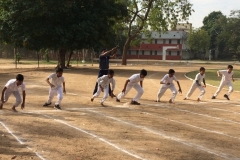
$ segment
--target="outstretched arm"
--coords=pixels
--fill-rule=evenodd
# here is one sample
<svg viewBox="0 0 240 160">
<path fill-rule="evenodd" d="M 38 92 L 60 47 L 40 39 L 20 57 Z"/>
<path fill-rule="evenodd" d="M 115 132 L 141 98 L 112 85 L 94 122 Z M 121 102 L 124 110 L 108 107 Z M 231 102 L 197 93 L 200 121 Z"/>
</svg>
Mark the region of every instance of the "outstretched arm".
<svg viewBox="0 0 240 160">
<path fill-rule="evenodd" d="M 24 91 L 22 91 L 23 101 L 21 105 L 21 109 L 24 109 L 25 107 L 25 102 L 26 92 Z"/>
<path fill-rule="evenodd" d="M 116 52 L 117 54 L 118 49 L 115 49 L 113 55 L 109 57 L 111 58 L 109 59 L 112 59 L 116 57 Z"/>
<path fill-rule="evenodd" d="M 203 82 L 205 88 L 206 87 L 205 78 L 203 78 Z"/>
<path fill-rule="evenodd" d="M 179 81 L 177 81 L 177 82 L 179 89 L 179 93 L 182 93 L 181 87 Z"/>
<path fill-rule="evenodd" d="M 63 84 L 63 93 L 66 94 L 65 83 L 64 81 Z"/>
<path fill-rule="evenodd" d="M 232 81 L 234 82 L 235 81 L 233 77 L 233 74 L 232 76 Z"/>
<path fill-rule="evenodd" d="M 8 87 L 4 87 L 2 91 L 1 100 L 3 104 L 4 101 L 4 93 L 7 88 Z"/>
<path fill-rule="evenodd" d="M 118 47 L 116 47 L 112 48 L 112 49 L 105 52 L 100 55 L 100 57 L 103 56 L 107 55 L 112 52 L 116 50 L 117 50 Z"/>
<path fill-rule="evenodd" d="M 140 81 L 140 85 L 143 89 L 143 85 L 142 87 L 143 84 L 143 81 Z"/>
<path fill-rule="evenodd" d="M 129 80 L 130 79 L 126 80 L 124 87 L 124 89 L 122 91 L 124 94 L 126 89 L 127 84 L 131 81 Z"/>
</svg>

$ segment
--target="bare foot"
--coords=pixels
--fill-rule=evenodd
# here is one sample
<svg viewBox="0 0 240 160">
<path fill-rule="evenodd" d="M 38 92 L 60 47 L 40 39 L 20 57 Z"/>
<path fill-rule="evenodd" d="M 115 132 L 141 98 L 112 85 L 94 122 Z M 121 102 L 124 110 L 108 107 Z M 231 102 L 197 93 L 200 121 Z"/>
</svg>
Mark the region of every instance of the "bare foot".
<svg viewBox="0 0 240 160">
<path fill-rule="evenodd" d="M 185 100 L 187 100 L 187 98 L 182 99 Z"/>
<path fill-rule="evenodd" d="M 169 103 L 174 104 L 171 98 L 169 101 Z"/>
<path fill-rule="evenodd" d="M 91 98 L 92 103 L 94 99 L 95 98 Z"/>
<path fill-rule="evenodd" d="M 160 100 L 156 100 L 155 102 L 160 102 Z"/>
<path fill-rule="evenodd" d="M 0 109 L 4 108 L 3 107 L 3 103 L 0 104 Z"/>
<path fill-rule="evenodd" d="M 14 108 L 16 107 L 12 107 L 12 111 L 17 112 L 19 112 Z"/>
<path fill-rule="evenodd" d="M 197 100 L 199 103 L 201 101 L 199 97 Z"/>
<path fill-rule="evenodd" d="M 104 107 L 106 106 L 102 103 L 104 102 L 99 103 L 102 104 L 100 105 Z"/>
</svg>

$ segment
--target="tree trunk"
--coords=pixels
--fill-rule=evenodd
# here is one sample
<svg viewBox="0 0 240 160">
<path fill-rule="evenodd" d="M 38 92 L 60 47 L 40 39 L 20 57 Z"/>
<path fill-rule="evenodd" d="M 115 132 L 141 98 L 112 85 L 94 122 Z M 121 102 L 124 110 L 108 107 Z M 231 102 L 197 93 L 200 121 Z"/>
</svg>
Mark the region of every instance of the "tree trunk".
<svg viewBox="0 0 240 160">
<path fill-rule="evenodd" d="M 72 55 L 73 55 L 73 51 L 71 50 L 69 55 L 67 63 L 67 67 L 70 67 L 70 63 Z"/>
<path fill-rule="evenodd" d="M 57 67 L 65 69 L 63 68 L 66 68 L 65 63 L 65 55 L 67 51 L 64 49 L 60 49 L 58 52 L 59 56 L 58 57 L 58 66 Z"/>
<path fill-rule="evenodd" d="M 126 41 L 126 44 L 125 42 L 123 51 L 122 60 L 122 65 L 127 65 L 127 55 L 130 45 L 130 43 L 131 41 L 129 37 Z"/>
</svg>

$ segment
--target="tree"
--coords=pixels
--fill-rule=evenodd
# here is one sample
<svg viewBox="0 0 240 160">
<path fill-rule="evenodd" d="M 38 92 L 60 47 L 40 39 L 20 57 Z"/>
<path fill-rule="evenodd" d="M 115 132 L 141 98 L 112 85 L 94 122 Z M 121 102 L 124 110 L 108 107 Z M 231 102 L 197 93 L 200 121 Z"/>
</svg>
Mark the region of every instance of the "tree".
<svg viewBox="0 0 240 160">
<path fill-rule="evenodd" d="M 222 29 L 217 38 L 217 39 L 216 43 L 219 49 L 220 53 L 221 54 L 225 54 L 224 57 L 226 57 L 226 53 L 232 52 L 230 53 L 236 54 L 239 52 L 240 44 L 240 33 L 239 29 L 240 23 L 240 10 L 233 10 L 232 12 L 231 10 L 230 16 L 226 18 L 225 19 L 221 18 L 217 21 L 218 23 L 218 25 L 220 25 Z"/>
<path fill-rule="evenodd" d="M 222 26 L 217 23 L 219 20 L 219 19 L 223 18 L 221 19 L 227 18 L 221 13 L 223 12 L 218 11 L 214 11 L 209 14 L 209 15 L 204 18 L 203 23 L 202 29 L 204 29 L 209 34 L 211 38 L 210 43 L 210 48 L 208 49 L 214 50 L 213 55 L 214 57 L 215 55 L 215 50 L 219 48 L 220 47 L 216 45 L 217 38 L 219 34 L 222 30 Z M 221 48 L 221 45 L 220 46 Z"/>
<path fill-rule="evenodd" d="M 201 29 L 194 29 L 196 30 L 192 30 L 190 34 L 188 35 L 187 42 L 190 49 L 192 51 L 195 53 L 195 58 L 197 53 L 202 53 L 204 54 L 204 58 L 205 58 L 205 54 L 206 54 L 209 48 L 210 42 L 210 37 L 206 31 Z"/>
<path fill-rule="evenodd" d="M 24 47 L 29 49 L 38 51 L 42 49 L 58 50 L 59 56 L 59 67 L 65 67 L 65 55 L 67 51 L 78 50 L 85 48 L 99 47 L 102 44 L 109 42 L 109 35 L 114 33 L 112 26 L 125 15 L 127 15 L 127 10 L 125 5 L 119 0 L 118 1 L 112 0 L 66 0 L 60 0 L 56 1 L 46 0 L 0 0 L 0 10 L 1 14 L 0 19 L 0 35 L 1 41 L 13 44 L 16 47 Z"/>
<path fill-rule="evenodd" d="M 129 0 L 127 1 L 128 11 L 128 16 L 123 22 L 123 26 L 124 24 L 127 29 L 127 38 L 123 50 L 122 65 L 126 65 L 127 62 L 126 58 L 127 52 L 130 46 L 132 40 L 133 40 L 137 37 L 138 37 L 141 32 L 146 32 L 150 30 L 153 30 L 161 32 L 162 31 L 167 31 L 169 27 L 174 28 L 175 28 L 177 22 L 183 20 L 187 20 L 188 16 L 191 15 L 191 11 L 194 11 L 191 9 L 192 5 L 187 1 L 189 0 L 165 0 L 167 1 L 159 0 Z"/>
</svg>

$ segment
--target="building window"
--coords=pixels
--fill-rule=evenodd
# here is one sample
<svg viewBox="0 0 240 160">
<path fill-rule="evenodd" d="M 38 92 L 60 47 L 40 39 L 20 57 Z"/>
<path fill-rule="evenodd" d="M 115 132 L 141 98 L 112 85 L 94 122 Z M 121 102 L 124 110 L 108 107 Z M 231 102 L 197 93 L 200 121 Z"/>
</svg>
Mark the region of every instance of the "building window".
<svg viewBox="0 0 240 160">
<path fill-rule="evenodd" d="M 169 51 L 168 54 L 171 55 L 171 51 Z"/>
<path fill-rule="evenodd" d="M 155 39 L 155 44 L 157 44 L 157 39 Z"/>
<path fill-rule="evenodd" d="M 131 50 L 130 51 L 129 49 L 128 54 L 131 55 Z"/>
<path fill-rule="evenodd" d="M 180 40 L 179 38 L 177 44 L 180 44 Z"/>
<path fill-rule="evenodd" d="M 144 50 L 142 50 L 142 55 L 144 55 Z"/>
<path fill-rule="evenodd" d="M 179 56 L 180 55 L 180 51 L 177 51 L 177 55 Z"/>
<path fill-rule="evenodd" d="M 150 55 L 152 55 L 152 49 L 150 52 Z"/>
<path fill-rule="evenodd" d="M 157 55 L 157 51 L 155 51 L 155 55 Z"/>
<path fill-rule="evenodd" d="M 139 50 L 136 50 L 136 55 L 140 54 L 139 53 Z"/>
<path fill-rule="evenodd" d="M 170 45 L 172 41 L 170 40 L 172 39 L 169 39 L 169 43 Z"/>
<path fill-rule="evenodd" d="M 163 44 L 166 44 L 166 40 L 164 38 L 163 40 Z"/>
</svg>

